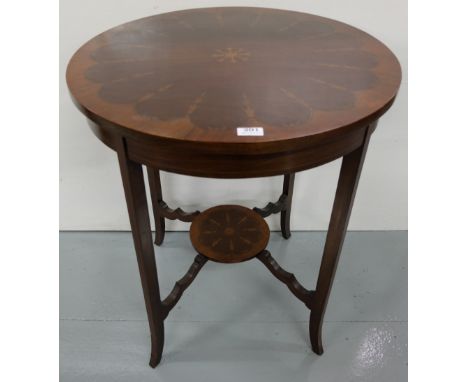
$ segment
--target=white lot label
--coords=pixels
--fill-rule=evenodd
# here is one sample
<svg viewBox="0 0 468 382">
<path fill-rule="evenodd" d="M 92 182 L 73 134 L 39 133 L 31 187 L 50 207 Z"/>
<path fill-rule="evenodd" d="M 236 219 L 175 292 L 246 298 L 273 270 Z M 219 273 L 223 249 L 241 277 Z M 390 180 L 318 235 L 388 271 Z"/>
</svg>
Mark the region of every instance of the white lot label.
<svg viewBox="0 0 468 382">
<path fill-rule="evenodd" d="M 263 127 L 238 127 L 237 130 L 237 136 L 264 136 L 264 131 Z"/>
</svg>

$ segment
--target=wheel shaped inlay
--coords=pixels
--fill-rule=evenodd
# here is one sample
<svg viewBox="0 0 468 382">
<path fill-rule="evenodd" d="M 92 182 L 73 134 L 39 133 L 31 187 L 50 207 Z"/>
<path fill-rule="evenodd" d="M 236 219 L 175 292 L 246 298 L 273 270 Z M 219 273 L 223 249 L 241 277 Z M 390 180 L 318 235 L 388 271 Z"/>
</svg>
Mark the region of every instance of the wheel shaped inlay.
<svg viewBox="0 0 468 382">
<path fill-rule="evenodd" d="M 212 56 L 216 61 L 221 62 L 228 62 L 232 63 L 243 62 L 247 61 L 250 55 L 250 53 L 240 48 L 233 48 L 229 47 L 225 49 L 217 49 L 215 53 L 214 52 Z"/>
<path fill-rule="evenodd" d="M 205 211 L 196 217 L 193 222 L 190 229 L 190 235 L 192 243 L 197 251 L 213 260 L 221 262 L 240 262 L 254 257 L 266 247 L 269 237 L 269 230 L 267 225 L 263 218 L 253 211 L 247 208 L 239 206 L 224 205 L 211 208 Z"/>
<path fill-rule="evenodd" d="M 86 78 L 101 85 L 99 96 L 108 103 L 132 104 L 139 119 L 166 122 L 188 120 L 193 126 L 205 128 L 232 128 L 240 126 L 262 126 L 291 127 L 304 125 L 318 112 L 333 112 L 353 109 L 359 92 L 372 88 L 377 81 L 373 70 L 378 61 L 372 53 L 363 49 L 362 33 L 350 33 L 318 17 L 301 13 L 256 9 L 230 9 L 224 12 L 222 8 L 215 10 L 196 10 L 159 15 L 118 27 L 106 33 L 106 43 L 91 52 L 91 58 L 95 63 L 86 70 Z M 249 79 L 240 85 L 239 78 Z"/>
</svg>

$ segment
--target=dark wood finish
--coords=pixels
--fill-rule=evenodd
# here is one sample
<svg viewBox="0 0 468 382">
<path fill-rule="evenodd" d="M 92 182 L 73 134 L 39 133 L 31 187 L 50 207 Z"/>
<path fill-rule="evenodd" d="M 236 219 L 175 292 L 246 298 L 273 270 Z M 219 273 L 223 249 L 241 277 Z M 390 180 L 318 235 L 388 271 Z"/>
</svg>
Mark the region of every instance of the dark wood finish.
<svg viewBox="0 0 468 382">
<path fill-rule="evenodd" d="M 360 148 L 347 155 L 343 158 L 337 187 L 330 221 L 315 293 L 313 303 L 311 309 L 309 331 L 313 351 L 318 354 L 323 354 L 322 335 L 322 324 L 335 273 L 345 236 L 350 215 L 360 176 L 372 130 L 370 127 Z"/>
<path fill-rule="evenodd" d="M 117 151 L 121 174 L 127 205 L 137 259 L 146 307 L 151 334 L 151 353 L 150 366 L 156 367 L 161 359 L 164 342 L 164 329 L 163 318 L 164 312 L 161 305 L 160 294 L 151 230 L 145 189 L 143 173 L 141 164 L 129 160 L 127 155 L 125 141 L 122 139 L 117 147 Z"/>
<path fill-rule="evenodd" d="M 155 244 L 159 246 L 162 244 L 165 234 L 165 219 L 178 220 L 185 222 L 192 222 L 195 217 L 201 212 L 199 211 L 187 212 L 179 207 L 175 209 L 170 208 L 163 199 L 161 183 L 159 170 L 147 167 L 148 178 L 152 203 L 153 212 L 155 223 Z"/>
<path fill-rule="evenodd" d="M 267 250 L 265 250 L 256 256 L 271 272 L 277 279 L 284 283 L 295 296 L 300 300 L 310 309 L 312 304 L 314 291 L 308 290 L 300 284 L 293 273 L 288 272 L 280 266 Z"/>
<path fill-rule="evenodd" d="M 190 175 L 227 178 L 265 176 L 292 173 L 316 166 L 346 155 L 353 142 L 360 142 L 364 128 L 384 113 L 392 104 L 401 80 L 401 72 L 397 59 L 386 46 L 366 33 L 343 23 L 305 13 L 259 8 L 224 7 L 181 11 L 144 18 L 104 32 L 81 47 L 72 58 L 67 70 L 67 82 L 76 104 L 99 127 L 93 131 L 112 148 L 115 134 L 128 137 L 128 152 L 131 159 L 154 168 Z M 263 126 L 264 136 L 237 136 L 235 129 L 240 126 Z M 259 166 L 251 166 L 253 159 Z"/>
<path fill-rule="evenodd" d="M 274 276 L 287 285 L 294 295 L 304 303 L 311 310 L 309 326 L 310 339 L 313 351 L 317 354 L 323 354 L 322 335 L 322 326 L 328 300 L 342 247 L 345 237 L 354 199 L 372 130 L 376 127 L 376 122 L 374 126 L 370 126 L 363 143 L 360 148 L 354 151 L 343 158 L 331 217 L 316 288 L 316 291 L 309 291 L 298 282 L 294 274 L 287 272 L 276 262 L 268 251 L 263 251 L 256 257 L 272 272 Z"/>
<path fill-rule="evenodd" d="M 282 211 L 286 208 L 286 200 L 287 196 L 283 194 L 281 194 L 277 202 L 269 202 L 266 206 L 262 208 L 254 207 L 254 211 L 264 218 Z"/>
<path fill-rule="evenodd" d="M 285 239 L 289 239 L 291 235 L 290 226 L 290 218 L 292 205 L 292 201 L 294 186 L 295 174 L 293 173 L 291 174 L 286 174 L 284 178 L 283 189 L 283 195 L 286 195 L 285 206 L 281 212 L 281 228 L 282 234 Z"/>
<path fill-rule="evenodd" d="M 195 176 L 218 178 L 248 178 L 287 174 L 279 203 L 267 208 L 264 213 L 282 211 L 281 224 L 283 235 L 288 238 L 294 174 L 343 157 L 339 179 L 316 290 L 308 292 L 264 250 L 268 240 L 261 216 L 253 211 L 242 212 L 253 219 L 261 233 L 258 248 L 245 250 L 241 256 L 230 256 L 233 261 L 245 260 L 261 253 L 259 259 L 310 308 L 310 339 L 314 352 L 322 354 L 321 327 L 368 143 L 377 121 L 393 104 L 401 79 L 399 62 L 388 48 L 370 35 L 343 23 L 304 13 L 258 8 L 227 7 L 179 11 L 136 20 L 100 34 L 81 47 L 72 58 L 67 69 L 67 82 L 74 102 L 88 118 L 93 133 L 109 147 L 117 151 L 150 326 L 152 346 L 150 365 L 154 367 L 160 362 L 164 341 L 164 319 L 206 261 L 198 256 L 188 273 L 181 279 L 167 299 L 161 302 L 142 172 L 142 164 L 153 170 L 148 171 L 157 231 L 156 242 L 160 244 L 164 237 L 164 218 L 193 219 L 192 227 L 200 227 L 204 213 L 197 216 L 167 207 L 162 198 L 159 170 Z M 230 261 L 225 251 L 214 250 L 208 240 L 200 252 L 217 261 Z M 264 136 L 237 136 L 237 127 L 264 127 Z M 193 244 L 202 243 L 200 235 L 191 232 Z"/>
<path fill-rule="evenodd" d="M 185 275 L 181 279 L 176 282 L 174 287 L 168 297 L 162 301 L 163 311 L 163 317 L 166 318 L 169 313 L 174 307 L 180 299 L 184 291 L 189 287 L 196 277 L 203 266 L 204 266 L 208 259 L 201 254 L 197 254 L 193 263 Z"/>
<path fill-rule="evenodd" d="M 175 285 L 172 291 L 165 300 L 161 302 L 157 271 L 146 196 L 142 165 L 128 159 L 125 140 L 123 138 L 117 147 L 117 151 L 132 232 L 143 291 L 151 335 L 151 351 L 150 366 L 154 368 L 160 363 L 164 345 L 164 320 L 170 311 L 180 299 L 183 293 L 193 281 L 200 270 L 207 260 L 204 256 L 198 255 L 187 273 Z"/>
<path fill-rule="evenodd" d="M 152 204 L 153 213 L 155 224 L 155 244 L 159 246 L 163 242 L 165 234 L 165 220 L 160 211 L 160 204 L 163 203 L 162 189 L 159 170 L 147 167 L 148 181 L 149 185 Z"/>
<path fill-rule="evenodd" d="M 163 200 L 161 183 L 159 170 L 151 168 L 147 168 L 148 177 L 152 203 L 155 226 L 155 244 L 159 246 L 162 244 L 165 234 L 165 218 L 173 220 L 179 220 L 185 222 L 191 222 L 201 211 L 187 212 L 180 208 L 172 209 L 168 207 L 167 203 Z M 283 237 L 287 239 L 291 236 L 290 227 L 290 217 L 295 174 L 285 174 L 283 182 L 283 192 L 276 203 L 269 202 L 264 208 L 254 208 L 255 212 L 259 213 L 262 217 L 266 217 L 272 214 L 281 212 L 281 229 Z"/>
<path fill-rule="evenodd" d="M 281 212 L 281 228 L 282 234 L 285 239 L 289 239 L 291 235 L 290 228 L 290 219 L 293 193 L 294 185 L 295 174 L 284 174 L 283 187 L 283 191 L 276 203 L 270 202 L 263 208 L 254 207 L 253 210 L 265 218 L 273 214 Z"/>
<path fill-rule="evenodd" d="M 270 231 L 267 224 L 263 218 L 253 211 L 245 207 L 234 205 L 223 205 L 210 208 L 203 212 L 194 219 L 190 228 L 190 237 L 192 244 L 197 251 L 212 260 L 217 262 L 228 263 L 235 263 L 245 261 L 252 258 L 265 249 L 268 243 Z"/>
<path fill-rule="evenodd" d="M 166 171 L 194 176 L 220 178 L 242 178 L 271 176 L 300 171 L 318 166 L 339 158 L 353 151 L 359 147 L 363 140 L 366 128 L 341 136 L 338 141 L 328 142 L 324 141 L 315 145 L 311 144 L 300 151 L 288 151 L 272 154 L 263 154 L 256 152 L 254 147 L 251 148 L 252 152 L 248 154 L 223 153 L 218 151 L 209 153 L 200 151 L 196 146 L 187 147 L 183 144 L 175 143 L 161 146 L 155 145 L 150 139 L 146 141 L 127 139 L 130 159 L 140 163 Z"/>
<path fill-rule="evenodd" d="M 200 211 L 188 212 L 185 211 L 178 207 L 174 209 L 169 208 L 167 204 L 163 201 L 159 203 L 159 209 L 163 217 L 172 220 L 179 220 L 185 222 L 192 222 L 196 216 L 200 214 Z"/>
</svg>

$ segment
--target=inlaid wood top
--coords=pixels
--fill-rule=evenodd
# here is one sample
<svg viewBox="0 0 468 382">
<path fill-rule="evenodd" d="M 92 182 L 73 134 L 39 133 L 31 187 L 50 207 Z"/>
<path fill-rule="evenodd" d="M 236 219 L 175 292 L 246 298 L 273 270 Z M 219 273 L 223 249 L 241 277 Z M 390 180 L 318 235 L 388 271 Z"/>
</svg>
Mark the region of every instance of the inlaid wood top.
<svg viewBox="0 0 468 382">
<path fill-rule="evenodd" d="M 207 257 L 215 261 L 226 263 L 232 263 L 245 261 L 256 256 L 267 247 L 270 232 L 267 224 L 261 216 L 252 210 L 238 205 L 221 205 L 209 209 L 203 212 L 194 219 L 190 228 L 190 237 L 192 244 L 197 251 Z"/>
<path fill-rule="evenodd" d="M 401 73 L 398 61 L 388 48 L 370 35 L 343 23 L 305 13 L 259 8 L 228 7 L 187 10 L 153 16 L 131 22 L 102 33 L 82 46 L 71 59 L 67 72 L 67 83 L 77 104 L 90 118 L 101 124 L 108 124 L 130 134 L 204 143 L 273 142 L 327 134 L 349 128 L 368 118 L 377 119 L 392 103 L 400 84 Z M 264 127 L 264 136 L 237 136 L 237 127 Z"/>
</svg>

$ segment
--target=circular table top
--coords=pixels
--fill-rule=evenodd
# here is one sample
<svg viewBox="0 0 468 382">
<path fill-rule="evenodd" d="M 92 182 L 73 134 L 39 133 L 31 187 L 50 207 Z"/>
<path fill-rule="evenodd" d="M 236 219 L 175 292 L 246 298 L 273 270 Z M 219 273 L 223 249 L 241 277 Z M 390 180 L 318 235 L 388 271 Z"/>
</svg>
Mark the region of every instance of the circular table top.
<svg viewBox="0 0 468 382">
<path fill-rule="evenodd" d="M 324 136 L 349 129 L 370 118 L 376 119 L 390 107 L 396 95 L 401 79 L 401 70 L 397 59 L 385 45 L 366 33 L 343 23 L 310 14 L 262 8 L 223 7 L 179 11 L 149 17 L 127 23 L 100 34 L 82 46 L 72 57 L 67 70 L 67 82 L 74 100 L 87 116 L 98 123 L 105 123 L 132 135 L 211 144 L 266 143 L 298 139 L 319 135 Z M 237 127 L 263 127 L 263 136 L 238 136 Z"/>
<path fill-rule="evenodd" d="M 248 208 L 237 205 L 220 205 L 208 209 L 196 216 L 191 225 L 190 230 L 190 238 L 193 246 L 200 253 L 214 261 L 226 263 L 233 263 L 245 261 L 254 257 L 266 248 L 270 234 L 269 228 L 266 222 L 259 214 Z"/>
</svg>

